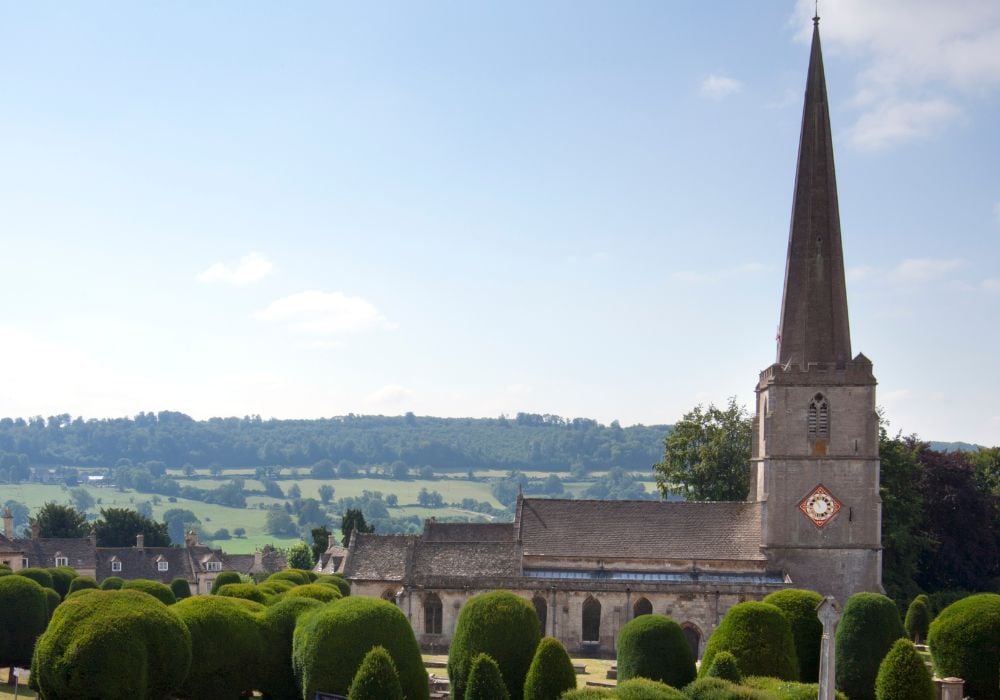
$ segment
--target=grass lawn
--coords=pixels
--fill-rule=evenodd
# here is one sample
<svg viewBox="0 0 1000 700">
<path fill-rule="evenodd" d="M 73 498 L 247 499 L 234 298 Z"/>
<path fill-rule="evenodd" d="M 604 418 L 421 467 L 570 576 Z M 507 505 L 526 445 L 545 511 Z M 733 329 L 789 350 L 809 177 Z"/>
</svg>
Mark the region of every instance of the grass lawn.
<svg viewBox="0 0 1000 700">
<path fill-rule="evenodd" d="M 577 673 L 577 688 L 583 688 L 588 681 L 615 685 L 615 680 L 608 680 L 606 676 L 607 672 L 616 662 L 612 659 L 572 658 L 573 665 L 585 665 L 587 673 L 583 674 Z M 424 654 L 423 659 L 425 663 L 432 662 L 447 664 L 447 654 L 436 655 Z M 439 668 L 427 668 L 428 673 L 441 677 L 447 678 L 448 674 L 446 666 Z"/>
</svg>

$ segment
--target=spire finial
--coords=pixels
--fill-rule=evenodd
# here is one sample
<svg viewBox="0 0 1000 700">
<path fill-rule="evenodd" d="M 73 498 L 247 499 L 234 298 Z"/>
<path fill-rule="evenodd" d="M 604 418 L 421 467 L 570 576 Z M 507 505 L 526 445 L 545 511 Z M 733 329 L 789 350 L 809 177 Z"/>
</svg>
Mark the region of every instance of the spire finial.
<svg viewBox="0 0 1000 700">
<path fill-rule="evenodd" d="M 814 26 L 818 26 L 820 18 L 818 12 L 818 4 L 819 0 L 815 0 L 814 11 L 814 16 L 813 18 Z"/>
</svg>

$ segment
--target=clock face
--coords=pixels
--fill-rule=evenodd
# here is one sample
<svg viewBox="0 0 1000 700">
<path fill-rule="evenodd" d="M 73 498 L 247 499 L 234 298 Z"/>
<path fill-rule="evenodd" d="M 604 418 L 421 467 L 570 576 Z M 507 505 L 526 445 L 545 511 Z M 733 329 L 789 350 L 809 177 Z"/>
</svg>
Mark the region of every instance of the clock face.
<svg viewBox="0 0 1000 700">
<path fill-rule="evenodd" d="M 816 527 L 821 528 L 826 526 L 842 508 L 842 504 L 823 486 L 819 485 L 799 503 L 799 508 L 813 523 Z"/>
</svg>

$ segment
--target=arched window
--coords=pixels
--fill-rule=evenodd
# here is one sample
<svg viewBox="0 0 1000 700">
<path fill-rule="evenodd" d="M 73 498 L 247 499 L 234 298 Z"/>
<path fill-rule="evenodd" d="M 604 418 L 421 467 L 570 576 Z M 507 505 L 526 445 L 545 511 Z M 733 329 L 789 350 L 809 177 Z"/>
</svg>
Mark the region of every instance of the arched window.
<svg viewBox="0 0 1000 700">
<path fill-rule="evenodd" d="M 383 591 L 382 595 L 382 599 L 397 605 L 397 590 L 390 588 Z"/>
<path fill-rule="evenodd" d="M 540 631 L 542 636 L 545 636 L 546 632 L 547 614 L 547 604 L 545 599 L 539 595 L 535 595 L 532 600 L 540 625 Z"/>
<path fill-rule="evenodd" d="M 442 633 L 442 627 L 443 605 L 438 595 L 431 593 L 426 596 L 424 600 L 424 611 L 425 633 L 438 635 Z"/>
<path fill-rule="evenodd" d="M 693 658 L 696 660 L 699 658 L 699 654 L 701 635 L 700 631 L 693 623 L 687 622 L 682 625 L 682 629 L 686 640 L 691 650 Z"/>
<path fill-rule="evenodd" d="M 585 642 L 600 642 L 601 605 L 600 602 L 592 597 L 588 597 L 583 605 L 582 616 L 582 640 Z"/>
<path fill-rule="evenodd" d="M 647 615 L 652 614 L 653 611 L 651 602 L 646 597 L 641 597 L 636 600 L 633 606 L 633 618 L 643 615 Z"/>
<path fill-rule="evenodd" d="M 812 439 L 824 439 L 829 438 L 829 407 L 827 399 L 821 394 L 817 393 L 809 404 L 808 415 L 808 436 Z"/>
</svg>

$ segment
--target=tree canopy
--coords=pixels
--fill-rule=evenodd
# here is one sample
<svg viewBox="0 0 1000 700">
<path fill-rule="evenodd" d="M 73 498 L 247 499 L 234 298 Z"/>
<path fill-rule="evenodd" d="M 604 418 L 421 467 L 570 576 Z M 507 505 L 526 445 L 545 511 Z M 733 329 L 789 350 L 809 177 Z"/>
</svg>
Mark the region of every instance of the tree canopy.
<svg viewBox="0 0 1000 700">
<path fill-rule="evenodd" d="M 153 547 L 165 547 L 171 544 L 167 523 L 158 523 L 143 516 L 131 509 L 110 507 L 101 509 L 101 518 L 94 523 L 98 547 L 121 547 L 136 546 L 136 536 L 140 534 L 144 535 L 144 546 Z"/>
<path fill-rule="evenodd" d="M 52 501 L 44 504 L 30 520 L 31 525 L 38 527 L 40 537 L 47 538 L 76 538 L 85 536 L 90 531 L 86 521 L 86 517 L 71 506 L 57 504 Z"/>
</svg>

